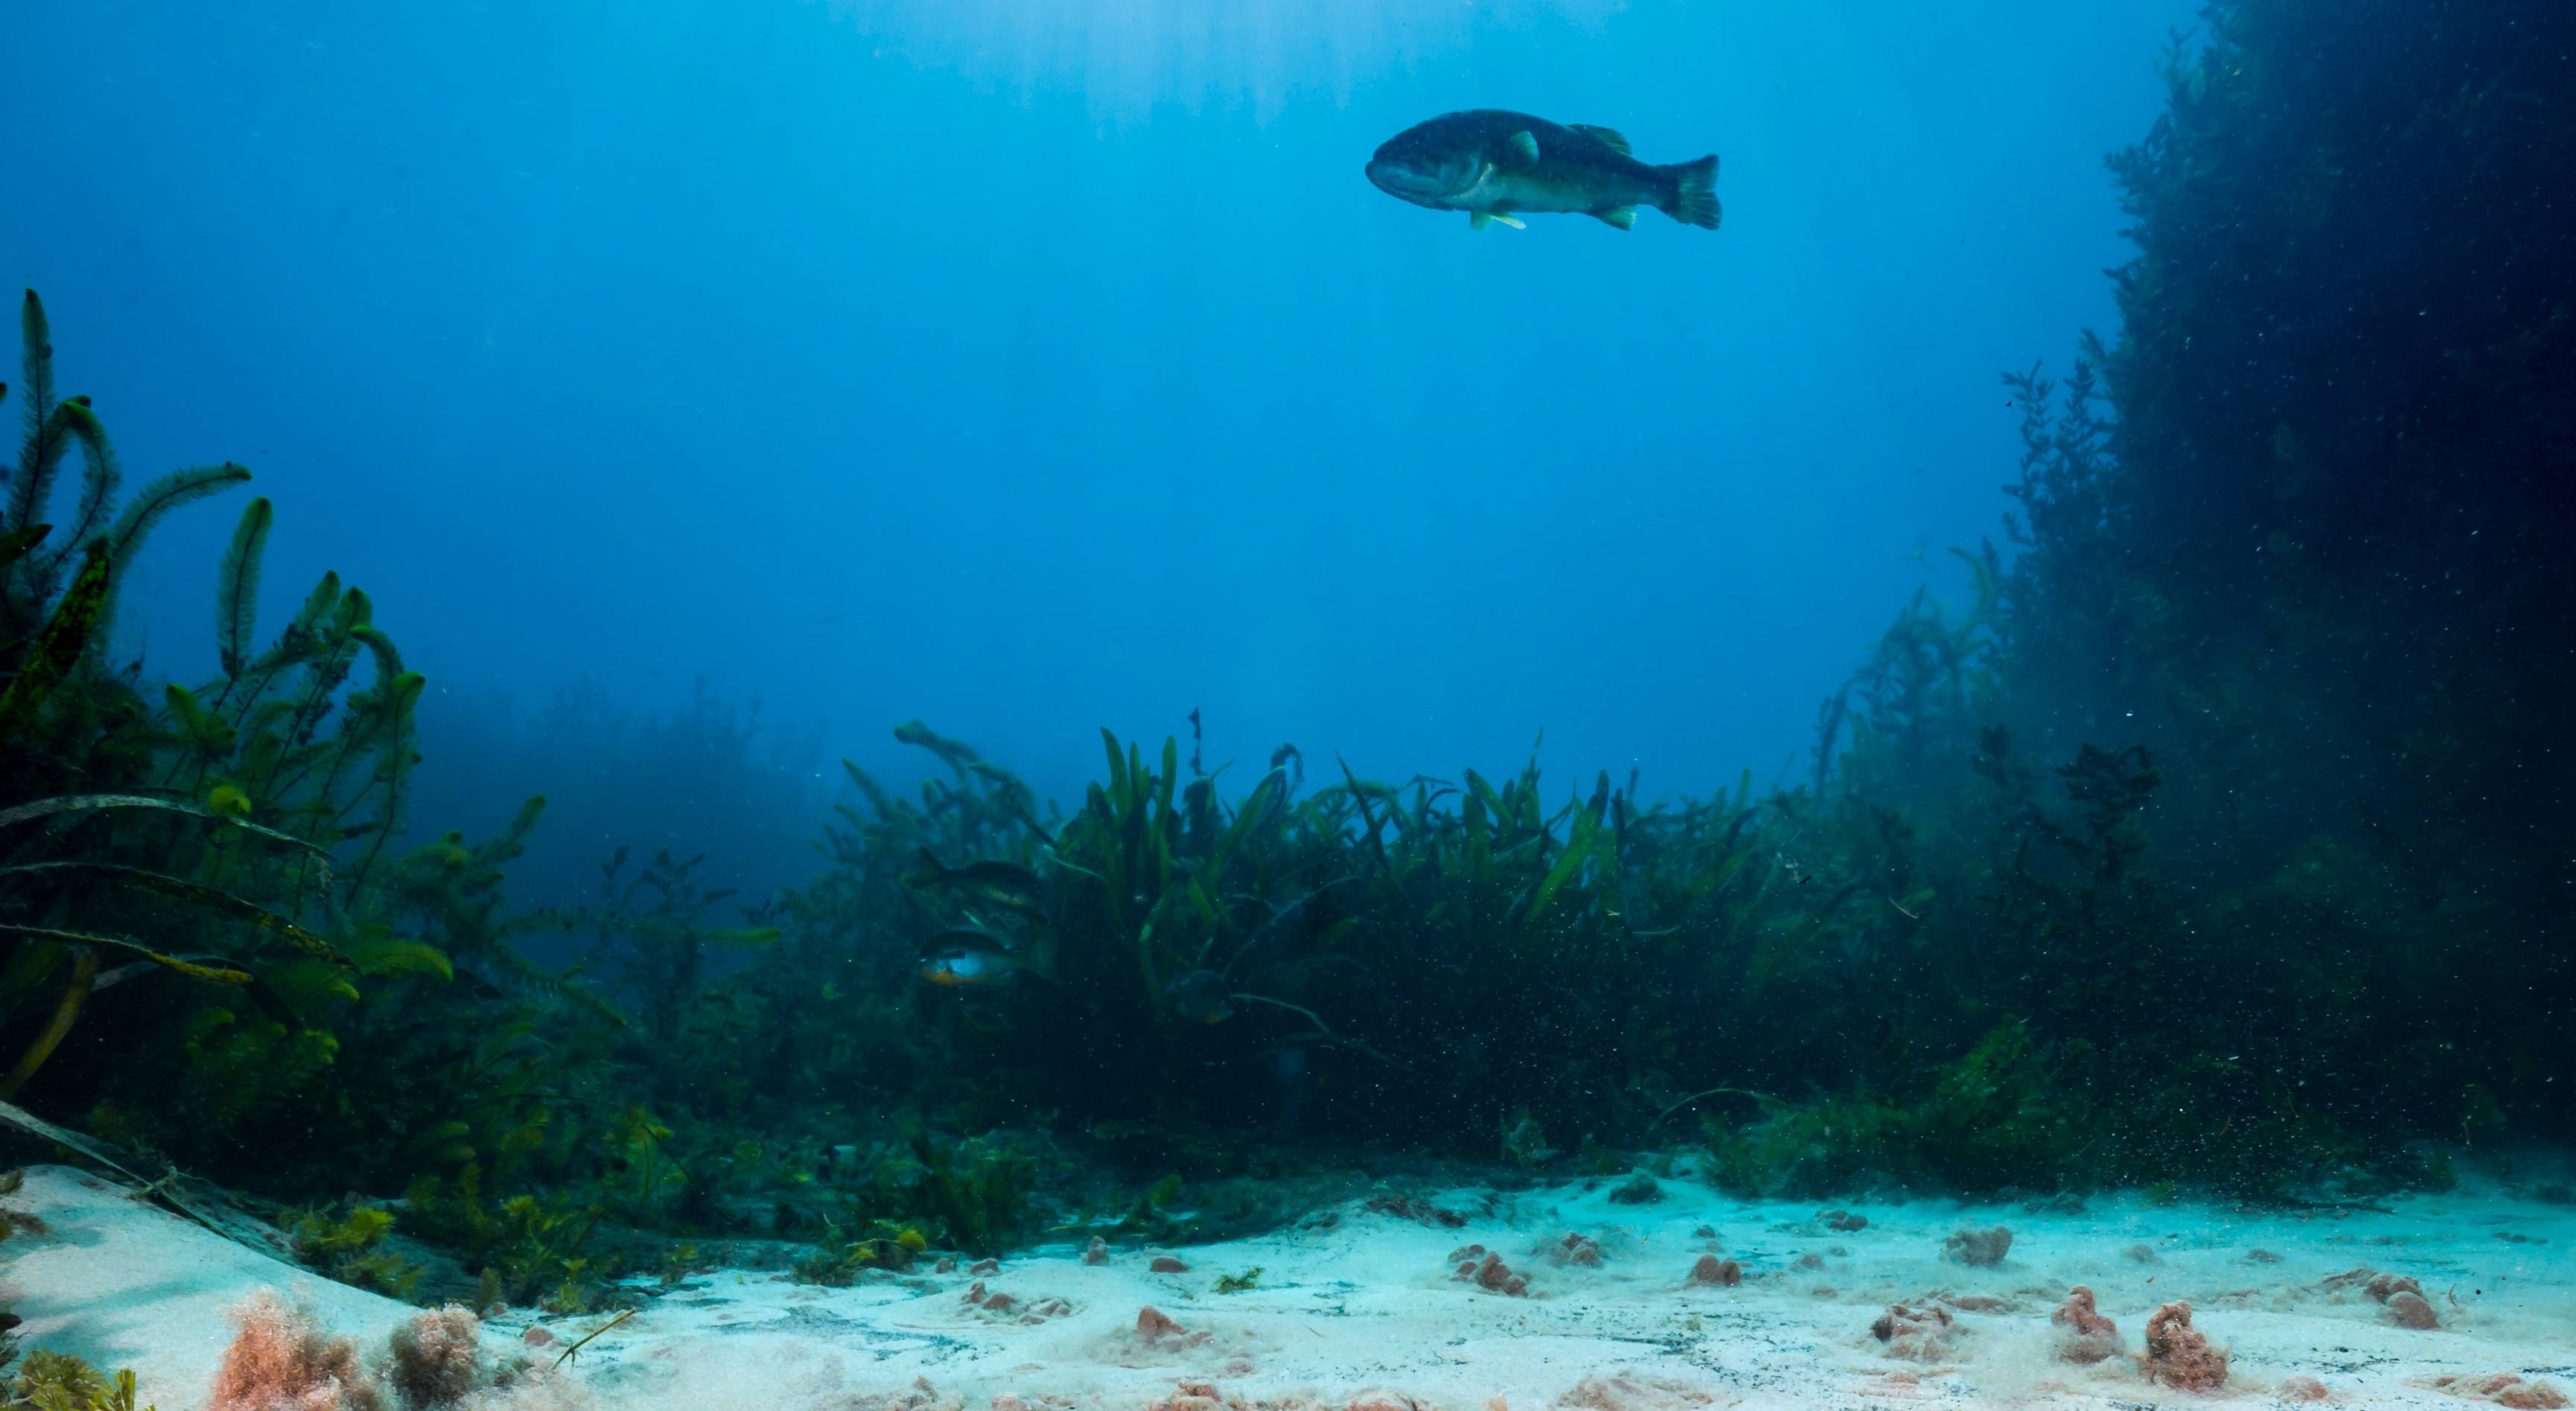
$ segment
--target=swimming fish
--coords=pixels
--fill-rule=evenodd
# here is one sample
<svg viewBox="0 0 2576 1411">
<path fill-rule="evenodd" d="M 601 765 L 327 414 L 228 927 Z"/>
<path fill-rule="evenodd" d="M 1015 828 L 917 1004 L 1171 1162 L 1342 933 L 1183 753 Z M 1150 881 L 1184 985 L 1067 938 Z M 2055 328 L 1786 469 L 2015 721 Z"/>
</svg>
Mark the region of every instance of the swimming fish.
<svg viewBox="0 0 2576 1411">
<path fill-rule="evenodd" d="M 947 987 L 999 985 L 1024 974 L 1042 980 L 1053 979 L 1056 948 L 1052 938 L 1042 932 L 1029 942 L 974 927 L 945 928 L 928 938 L 918 973 L 925 982 Z"/>
<path fill-rule="evenodd" d="M 1487 109 L 1449 113 L 1409 128 L 1381 146 L 1365 168 L 1370 181 L 1389 195 L 1433 209 L 1465 211 L 1476 230 L 1497 223 L 1522 228 L 1514 212 L 1588 214 L 1622 230 L 1633 229 L 1638 205 L 1651 205 L 1684 224 L 1715 230 L 1722 214 L 1714 189 L 1719 161 L 1715 154 L 1679 164 L 1655 165 L 1636 160 L 1624 135 L 1603 126 L 1559 124 L 1525 114 Z"/>
<path fill-rule="evenodd" d="M 1203 969 L 1188 971 L 1177 977 L 1166 987 L 1165 995 L 1172 1003 L 1177 1016 L 1188 1022 L 1212 1025 L 1223 1021 L 1234 1013 L 1232 989 L 1222 975 Z"/>
<path fill-rule="evenodd" d="M 1022 970 L 1015 958 L 1004 952 L 953 946 L 924 957 L 920 962 L 919 975 L 925 982 L 946 987 L 983 986 L 1007 982 Z"/>
<path fill-rule="evenodd" d="M 955 869 L 945 866 L 924 846 L 916 851 L 930 873 L 927 877 L 907 876 L 905 884 L 917 887 L 937 886 L 951 889 L 993 907 L 1039 917 L 1045 912 L 1046 886 L 1034 873 L 1015 864 L 993 860 L 976 861 Z"/>
</svg>

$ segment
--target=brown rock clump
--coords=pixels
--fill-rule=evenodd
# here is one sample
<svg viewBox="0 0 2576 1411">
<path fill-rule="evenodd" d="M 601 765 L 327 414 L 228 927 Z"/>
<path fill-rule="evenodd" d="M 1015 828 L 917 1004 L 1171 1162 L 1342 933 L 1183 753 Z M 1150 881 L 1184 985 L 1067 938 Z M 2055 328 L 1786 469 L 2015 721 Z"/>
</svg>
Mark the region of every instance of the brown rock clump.
<svg viewBox="0 0 2576 1411">
<path fill-rule="evenodd" d="M 1533 1251 L 1555 1264 L 1598 1268 L 1604 1262 L 1597 1242 L 1578 1233 L 1569 1232 L 1555 1242 L 1542 1241 Z"/>
<path fill-rule="evenodd" d="M 1887 1355 L 1917 1361 L 1930 1362 L 1939 1360 L 1948 1352 L 1950 1343 L 1957 1330 L 1955 1321 L 1947 1309 L 1934 1305 L 1917 1309 L 1898 1303 L 1892 1306 L 1870 1325 L 1873 1336 L 1886 1345 Z"/>
<path fill-rule="evenodd" d="M 1474 1281 L 1480 1288 L 1514 1297 L 1526 1296 L 1526 1283 L 1524 1277 L 1510 1270 L 1496 1254 L 1488 1252 L 1475 1271 Z"/>
<path fill-rule="evenodd" d="M 2371 1276 L 2363 1287 L 2363 1292 L 2375 1302 L 2385 1304 L 2398 1294 L 2412 1294 L 2421 1299 L 2424 1291 L 2419 1282 L 2411 1277 L 2381 1273 Z"/>
<path fill-rule="evenodd" d="M 2480 1375 L 2442 1375 L 2430 1379 L 2428 1385 L 2453 1395 L 2486 1402 L 2520 1411 L 2556 1411 L 2569 1405 L 2568 1397 L 2546 1382 L 2526 1382 L 2511 1372 Z"/>
<path fill-rule="evenodd" d="M 2191 1326 L 2191 1311 L 2188 1302 L 2179 1301 L 2163 1305 L 2148 1321 L 2141 1370 L 2151 1381 L 2182 1391 L 2211 1391 L 2224 1384 L 2228 1373 L 2228 1355 L 2225 1350 L 2212 1347 L 2203 1334 Z"/>
<path fill-rule="evenodd" d="M 1485 1290 L 1519 1298 L 1528 1294 L 1525 1278 L 1509 1269 L 1497 1253 L 1488 1250 L 1480 1244 L 1471 1244 L 1452 1251 L 1449 1257 L 1453 1265 L 1452 1279 L 1471 1282 Z"/>
<path fill-rule="evenodd" d="M 1439 1207 L 1427 1199 L 1388 1194 L 1370 1197 L 1363 1205 L 1364 1210 L 1439 1228 L 1460 1228 L 1468 1222 L 1465 1215 Z"/>
<path fill-rule="evenodd" d="M 1145 1342 L 1157 1344 L 1170 1340 L 1187 1345 L 1195 1345 L 1206 1340 L 1206 1334 L 1195 1334 L 1154 1307 L 1149 1305 L 1141 1308 L 1135 1323 L 1135 1334 Z"/>
<path fill-rule="evenodd" d="M 2401 1327 L 2416 1330 L 2435 1330 L 2439 1325 L 2434 1309 L 2424 1297 L 2417 1293 L 2400 1291 L 2394 1294 L 2386 1301 L 2385 1310 L 2388 1319 Z"/>
<path fill-rule="evenodd" d="M 1688 1276 L 1690 1284 L 1734 1288 L 1742 1283 L 1742 1271 L 1735 1260 L 1721 1258 L 1714 1254 L 1703 1254 L 1695 1263 Z"/>
<path fill-rule="evenodd" d="M 2057 1342 L 2056 1353 L 2062 1360 L 2089 1365 L 2105 1360 L 2120 1350 L 2115 1322 L 2097 1311 L 2094 1291 L 2086 1286 L 2074 1286 L 2064 1304 L 2052 1313 L 2051 1323 L 2064 1329 Z"/>
<path fill-rule="evenodd" d="M 1243 1405 L 1239 1400 L 1223 1396 L 1212 1383 L 1201 1381 L 1180 1381 L 1172 1395 L 1150 1404 L 1146 1411 L 1230 1411 Z"/>
<path fill-rule="evenodd" d="M 2277 1391 L 2281 1400 L 2293 1402 L 2312 1402 L 2328 1400 L 2330 1396 L 2328 1389 L 2316 1378 L 2304 1376 L 2295 1376 L 2285 1380 Z"/>
<path fill-rule="evenodd" d="M 1638 1171 L 1626 1182 L 1612 1190 L 1607 1197 L 1611 1203 L 1631 1205 L 1659 1203 L 1665 1198 L 1659 1182 L 1648 1172 Z"/>
<path fill-rule="evenodd" d="M 1984 1230 L 1970 1229 L 1955 1232 L 1946 1239 L 1944 1245 L 1944 1256 L 1959 1263 L 1977 1267 L 1993 1267 L 2002 1263 L 2014 1238 L 2008 1228 L 1998 1225 Z"/>
<path fill-rule="evenodd" d="M 1167 1255 L 1153 1257 L 1149 1265 L 1149 1271 L 1155 1273 L 1180 1273 L 1187 1272 L 1189 1266 L 1179 1258 Z"/>
</svg>

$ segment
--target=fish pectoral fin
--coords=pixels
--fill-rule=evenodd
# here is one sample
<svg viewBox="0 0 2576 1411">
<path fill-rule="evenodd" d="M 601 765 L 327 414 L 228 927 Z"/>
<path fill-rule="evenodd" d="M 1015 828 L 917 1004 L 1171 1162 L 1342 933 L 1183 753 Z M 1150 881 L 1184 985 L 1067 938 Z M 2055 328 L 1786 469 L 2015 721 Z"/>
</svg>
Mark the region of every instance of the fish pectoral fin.
<svg viewBox="0 0 2576 1411">
<path fill-rule="evenodd" d="M 1541 152 L 1534 134 L 1525 130 L 1515 134 L 1507 144 L 1522 166 L 1535 166 L 1540 160 Z"/>
<path fill-rule="evenodd" d="M 1504 225 L 1514 229 L 1525 229 L 1524 222 L 1510 215 L 1483 211 L 1470 212 L 1471 229 L 1480 231 L 1497 224 Z"/>
<path fill-rule="evenodd" d="M 1588 135 L 1623 156 L 1633 156 L 1631 145 L 1623 134 L 1613 129 L 1596 125 L 1569 124 L 1573 130 Z"/>
<path fill-rule="evenodd" d="M 1590 212 L 1596 218 L 1620 230 L 1632 230 L 1636 221 L 1636 210 L 1634 206 L 1623 205 Z"/>
</svg>

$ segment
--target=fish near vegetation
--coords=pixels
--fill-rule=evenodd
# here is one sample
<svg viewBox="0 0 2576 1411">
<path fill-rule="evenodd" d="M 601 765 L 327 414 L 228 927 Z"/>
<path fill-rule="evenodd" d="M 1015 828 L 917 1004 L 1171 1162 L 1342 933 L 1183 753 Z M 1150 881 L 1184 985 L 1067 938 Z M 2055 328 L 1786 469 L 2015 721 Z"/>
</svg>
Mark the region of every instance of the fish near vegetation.
<svg viewBox="0 0 2576 1411">
<path fill-rule="evenodd" d="M 1481 109 L 1446 114 L 1410 128 L 1381 145 L 1365 169 L 1370 181 L 1391 196 L 1432 209 L 1466 211 L 1475 230 L 1499 223 L 1521 229 L 1520 212 L 1586 214 L 1622 230 L 1633 229 L 1638 206 L 1653 206 L 1683 224 L 1715 230 L 1722 212 L 1714 190 L 1719 158 L 1715 154 L 1679 164 L 1655 165 L 1635 160 L 1625 135 L 1596 125 L 1564 125 L 1506 110 Z"/>
<path fill-rule="evenodd" d="M 1188 1022 L 1207 1025 L 1220 1023 L 1235 1013 L 1232 988 L 1221 974 L 1203 969 L 1189 971 L 1174 980 L 1166 987 L 1165 994 L 1178 1016 Z"/>
<path fill-rule="evenodd" d="M 1050 948 L 1016 949 L 994 934 L 969 928 L 951 928 L 932 936 L 917 972 L 925 982 L 947 988 L 1002 986 L 1023 975 L 1041 979 L 1052 979 L 1052 953 Z"/>
<path fill-rule="evenodd" d="M 905 878 L 908 886 L 942 888 L 991 907 L 1033 917 L 1043 917 L 1047 895 L 1045 885 L 1031 870 L 1008 862 L 985 859 L 954 868 L 945 866 L 925 847 L 917 852 L 928 874 Z"/>
<path fill-rule="evenodd" d="M 1021 969 L 1007 952 L 953 946 L 924 957 L 919 972 L 923 981 L 944 987 L 977 987 L 1006 982 Z"/>
</svg>

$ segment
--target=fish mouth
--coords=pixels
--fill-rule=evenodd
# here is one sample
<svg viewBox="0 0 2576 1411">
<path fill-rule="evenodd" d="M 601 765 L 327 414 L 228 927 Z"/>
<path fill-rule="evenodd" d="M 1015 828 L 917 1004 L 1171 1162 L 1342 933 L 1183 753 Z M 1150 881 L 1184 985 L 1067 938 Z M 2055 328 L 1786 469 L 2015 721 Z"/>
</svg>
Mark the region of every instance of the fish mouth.
<svg viewBox="0 0 2576 1411">
<path fill-rule="evenodd" d="M 1364 168 L 1368 181 L 1387 194 L 1412 203 L 1437 208 L 1443 206 L 1444 184 L 1439 176 L 1401 162 L 1374 157 Z"/>
</svg>

